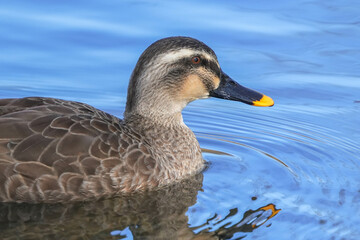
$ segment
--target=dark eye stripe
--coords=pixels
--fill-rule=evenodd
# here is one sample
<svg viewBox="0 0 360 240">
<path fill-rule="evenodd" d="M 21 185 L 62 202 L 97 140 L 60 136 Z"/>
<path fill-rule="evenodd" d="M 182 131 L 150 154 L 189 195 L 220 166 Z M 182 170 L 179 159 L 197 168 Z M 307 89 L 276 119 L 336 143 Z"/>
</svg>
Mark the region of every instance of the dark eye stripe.
<svg viewBox="0 0 360 240">
<path fill-rule="evenodd" d="M 192 59 L 194 56 L 182 58 L 172 64 L 172 66 L 178 65 L 179 64 L 187 66 L 190 68 L 194 67 L 198 67 L 202 66 L 206 68 L 209 72 L 210 71 L 215 75 L 219 77 L 220 77 L 220 69 L 217 63 L 218 62 L 212 61 L 214 60 L 209 60 L 200 55 L 201 61 L 201 63 L 197 64 L 193 64 L 192 61 Z"/>
<path fill-rule="evenodd" d="M 209 70 L 217 74 L 218 73 L 220 72 L 220 68 L 219 68 L 217 63 L 215 61 L 206 59 L 203 59 L 202 61 L 202 65 L 206 67 Z"/>
</svg>

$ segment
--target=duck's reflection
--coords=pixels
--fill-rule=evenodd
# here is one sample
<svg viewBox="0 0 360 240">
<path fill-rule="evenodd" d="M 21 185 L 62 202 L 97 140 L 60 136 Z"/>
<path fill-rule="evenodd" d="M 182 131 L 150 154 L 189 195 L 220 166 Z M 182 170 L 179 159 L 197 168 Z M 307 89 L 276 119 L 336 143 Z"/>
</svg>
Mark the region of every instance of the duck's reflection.
<svg viewBox="0 0 360 240">
<path fill-rule="evenodd" d="M 0 230 L 2 239 L 121 239 L 126 237 L 136 239 L 229 239 L 236 233 L 253 231 L 279 212 L 272 203 L 254 211 L 250 210 L 244 213 L 242 220 L 234 224 L 230 224 L 227 220 L 239 214 L 237 209 L 231 209 L 229 215 L 222 219 L 215 215 L 200 226 L 194 227 L 189 227 L 187 214 L 188 208 L 196 203 L 197 195 L 202 186 L 203 175 L 199 174 L 193 177 L 175 185 L 156 191 L 143 193 L 125 197 L 120 197 L 93 202 L 70 204 L 63 205 L 59 204 L 38 204 L 34 205 L 26 204 L 0 204 Z"/>
</svg>

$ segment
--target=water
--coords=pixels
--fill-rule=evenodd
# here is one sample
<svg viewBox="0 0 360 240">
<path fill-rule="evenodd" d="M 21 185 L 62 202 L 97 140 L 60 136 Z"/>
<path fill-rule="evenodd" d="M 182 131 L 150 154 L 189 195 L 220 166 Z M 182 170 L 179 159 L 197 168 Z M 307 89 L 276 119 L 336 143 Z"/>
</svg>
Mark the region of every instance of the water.
<svg viewBox="0 0 360 240">
<path fill-rule="evenodd" d="M 125 106 L 128 79 L 139 55 L 152 42 L 163 37 L 178 35 L 192 36 L 203 41 L 215 50 L 224 71 L 242 84 L 267 94 L 276 101 L 273 108 L 258 108 L 235 102 L 211 99 L 192 102 L 184 111 L 184 120 L 197 136 L 209 166 L 202 174 L 186 183 L 170 187 L 163 192 L 126 199 L 119 198 L 93 203 L 82 203 L 71 205 L 1 205 L 0 217 L 12 220 L 1 222 L 0 235 L 4 239 L 91 239 L 198 238 L 209 239 L 214 236 L 231 239 L 360 239 L 360 159 L 359 155 L 360 125 L 360 18 L 358 1 L 281 1 L 276 2 L 262 1 L 178 1 L 59 1 L 55 2 L 3 1 L 0 11 L 0 97 L 46 96 L 85 102 L 121 117 Z M 274 216 L 270 216 L 276 209 L 282 209 Z"/>
</svg>

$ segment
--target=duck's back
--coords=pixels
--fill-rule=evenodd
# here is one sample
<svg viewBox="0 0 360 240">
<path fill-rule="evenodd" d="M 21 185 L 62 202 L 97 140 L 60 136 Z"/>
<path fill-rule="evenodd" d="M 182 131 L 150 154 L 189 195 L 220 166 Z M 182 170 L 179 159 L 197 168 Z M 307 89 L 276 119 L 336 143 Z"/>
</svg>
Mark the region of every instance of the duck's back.
<svg viewBox="0 0 360 240">
<path fill-rule="evenodd" d="M 137 186 L 131 183 L 129 172 L 134 171 L 130 163 L 136 157 L 143 155 L 143 161 L 147 161 L 142 173 L 132 172 L 133 176 L 143 174 L 137 178 L 140 182 L 151 175 L 148 170 L 154 167 L 154 162 L 147 149 L 137 135 L 128 130 L 119 119 L 104 112 L 82 103 L 49 98 L 24 98 L 20 99 L 0 99 L 0 201 L 43 202 L 73 201 L 88 198 L 96 198 L 119 191 L 128 191 Z M 122 175 L 116 183 L 117 175 Z"/>
</svg>

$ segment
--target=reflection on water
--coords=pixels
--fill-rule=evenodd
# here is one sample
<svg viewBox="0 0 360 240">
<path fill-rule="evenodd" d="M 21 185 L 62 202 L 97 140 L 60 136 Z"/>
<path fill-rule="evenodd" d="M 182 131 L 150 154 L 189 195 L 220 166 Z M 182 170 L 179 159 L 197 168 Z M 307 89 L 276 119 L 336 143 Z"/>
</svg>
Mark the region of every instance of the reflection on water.
<svg viewBox="0 0 360 240">
<path fill-rule="evenodd" d="M 186 213 L 189 207 L 195 204 L 197 199 L 197 193 L 201 190 L 203 175 L 199 174 L 178 184 L 156 191 L 93 202 L 76 203 L 63 205 L 57 204 L 0 204 L 0 223 L 1 239 L 50 239 L 56 235 L 56 239 L 77 239 L 81 238 L 102 239 L 109 239 L 111 235 L 115 240 L 127 237 L 133 237 L 133 239 L 229 239 L 236 233 L 251 232 L 265 223 L 280 211 L 273 204 L 269 204 L 256 210 L 249 210 L 244 213 L 242 219 L 233 224 L 236 215 L 242 216 L 237 208 L 231 209 L 229 214 L 223 217 L 216 214 L 199 226 L 189 227 Z"/>
</svg>

